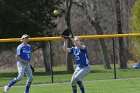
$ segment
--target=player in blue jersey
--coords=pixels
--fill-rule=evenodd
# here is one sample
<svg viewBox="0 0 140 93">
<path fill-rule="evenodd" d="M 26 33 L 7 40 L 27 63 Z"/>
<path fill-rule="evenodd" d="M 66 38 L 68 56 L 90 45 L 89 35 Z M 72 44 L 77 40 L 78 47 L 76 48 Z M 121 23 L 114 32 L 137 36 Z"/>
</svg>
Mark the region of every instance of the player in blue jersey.
<svg viewBox="0 0 140 93">
<path fill-rule="evenodd" d="M 23 79 L 24 75 L 24 73 L 27 75 L 28 79 L 27 78 L 26 88 L 24 93 L 29 93 L 29 89 L 31 85 L 33 78 L 32 72 L 30 67 L 29 65 L 31 58 L 31 54 L 30 45 L 28 45 L 28 41 L 29 35 L 25 34 L 23 36 L 22 34 L 21 41 L 22 43 L 17 47 L 16 52 L 17 67 L 18 71 L 18 76 L 11 81 L 8 85 L 4 86 L 4 92 L 7 93 L 8 93 L 9 88 L 13 85 L 19 81 Z"/>
<path fill-rule="evenodd" d="M 87 75 L 90 71 L 89 60 L 87 54 L 87 48 L 80 40 L 80 38 L 76 38 L 78 37 L 74 38 L 70 38 L 75 46 L 76 47 L 68 48 L 67 49 L 66 43 L 67 43 L 65 39 L 63 47 L 64 51 L 66 51 L 73 54 L 76 61 L 76 66 L 77 66 L 74 72 L 72 77 L 71 82 L 73 93 L 77 93 L 77 85 L 78 85 L 81 91 L 81 93 L 85 93 L 85 90 L 83 85 L 82 78 Z"/>
</svg>

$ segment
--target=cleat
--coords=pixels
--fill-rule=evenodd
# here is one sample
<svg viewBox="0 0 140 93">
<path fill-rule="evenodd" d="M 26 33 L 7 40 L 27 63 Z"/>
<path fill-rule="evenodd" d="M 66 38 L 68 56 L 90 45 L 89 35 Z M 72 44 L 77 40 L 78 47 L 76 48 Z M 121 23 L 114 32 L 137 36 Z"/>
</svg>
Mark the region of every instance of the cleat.
<svg viewBox="0 0 140 93">
<path fill-rule="evenodd" d="M 26 93 L 25 91 L 24 93 Z"/>
<path fill-rule="evenodd" d="M 9 87 L 8 86 L 4 86 L 4 93 L 8 93 Z"/>
</svg>

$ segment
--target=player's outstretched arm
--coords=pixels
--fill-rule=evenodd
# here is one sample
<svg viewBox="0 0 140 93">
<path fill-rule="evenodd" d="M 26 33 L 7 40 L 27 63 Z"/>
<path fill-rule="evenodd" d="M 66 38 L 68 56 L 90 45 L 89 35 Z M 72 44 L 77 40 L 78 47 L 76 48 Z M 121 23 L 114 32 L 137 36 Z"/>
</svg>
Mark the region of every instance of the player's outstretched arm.
<svg viewBox="0 0 140 93">
<path fill-rule="evenodd" d="M 70 48 L 67 48 L 67 40 L 64 40 L 63 49 L 64 51 L 69 52 L 70 52 Z"/>
</svg>

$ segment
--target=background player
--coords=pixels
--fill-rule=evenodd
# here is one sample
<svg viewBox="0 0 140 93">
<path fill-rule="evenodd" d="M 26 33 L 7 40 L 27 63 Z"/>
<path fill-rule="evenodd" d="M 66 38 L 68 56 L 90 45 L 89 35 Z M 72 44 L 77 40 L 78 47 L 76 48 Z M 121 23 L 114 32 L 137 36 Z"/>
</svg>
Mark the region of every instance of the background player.
<svg viewBox="0 0 140 93">
<path fill-rule="evenodd" d="M 69 38 L 71 39 L 75 46 L 76 47 L 69 48 L 68 49 L 66 45 L 67 41 L 65 39 L 63 47 L 64 50 L 73 54 L 75 58 L 77 67 L 76 68 L 74 72 L 72 77 L 71 82 L 73 93 L 77 93 L 77 84 L 79 85 L 81 92 L 81 93 L 85 93 L 85 90 L 82 82 L 82 78 L 87 75 L 90 71 L 89 60 L 87 54 L 87 48 L 80 40 L 80 38 L 76 38 L 78 37 L 74 38 Z"/>
<path fill-rule="evenodd" d="M 28 46 L 28 41 L 29 35 L 25 34 L 23 35 L 22 35 L 21 39 L 22 43 L 17 47 L 16 52 L 17 67 L 18 71 L 18 76 L 11 81 L 8 85 L 4 86 L 4 92 L 7 93 L 8 93 L 9 88 L 16 83 L 18 82 L 16 81 L 19 81 L 23 79 L 24 75 L 24 73 L 27 75 L 28 79 L 27 78 L 26 88 L 24 93 L 29 93 L 29 89 L 33 79 L 33 77 L 31 69 L 29 65 L 31 58 L 31 52 L 29 44 Z"/>
</svg>

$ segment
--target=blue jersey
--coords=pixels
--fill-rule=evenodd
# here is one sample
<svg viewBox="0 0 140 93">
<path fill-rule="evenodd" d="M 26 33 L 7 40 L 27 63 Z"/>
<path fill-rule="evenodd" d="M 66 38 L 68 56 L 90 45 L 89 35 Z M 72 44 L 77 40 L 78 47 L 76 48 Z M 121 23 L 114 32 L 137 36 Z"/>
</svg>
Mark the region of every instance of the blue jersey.
<svg viewBox="0 0 140 93">
<path fill-rule="evenodd" d="M 22 43 L 17 47 L 16 51 L 16 55 L 20 56 L 21 59 L 29 61 L 31 60 L 31 52 L 30 47 L 27 43 L 27 45 L 25 45 Z"/>
<path fill-rule="evenodd" d="M 78 48 L 74 47 L 72 49 L 71 47 L 70 53 L 72 53 L 73 54 L 76 61 L 76 65 L 79 67 L 87 66 L 89 64 L 89 60 L 87 54 L 87 47 L 86 47 L 83 49 Z"/>
</svg>

